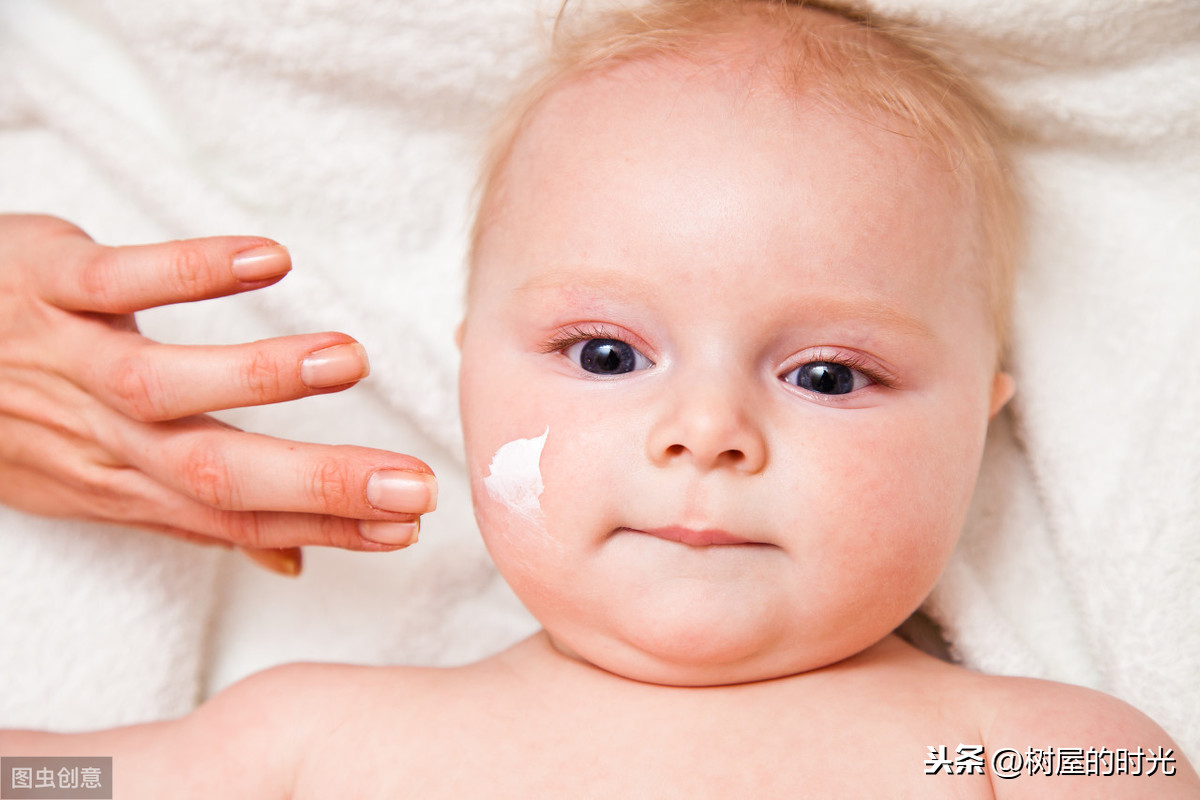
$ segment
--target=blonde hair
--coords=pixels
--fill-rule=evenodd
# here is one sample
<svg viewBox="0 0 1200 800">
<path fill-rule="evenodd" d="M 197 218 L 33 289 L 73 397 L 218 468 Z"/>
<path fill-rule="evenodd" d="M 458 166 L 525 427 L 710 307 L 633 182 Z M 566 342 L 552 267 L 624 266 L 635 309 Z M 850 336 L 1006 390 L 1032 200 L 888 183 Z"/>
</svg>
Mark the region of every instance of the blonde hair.
<svg viewBox="0 0 1200 800">
<path fill-rule="evenodd" d="M 1007 153 L 1014 136 L 979 86 L 951 65 L 953 49 L 947 41 L 915 26 L 888 21 L 834 3 L 785 0 L 653 0 L 644 4 L 594 13 L 567 14 L 565 1 L 555 25 L 550 57 L 506 109 L 493 130 L 477 188 L 478 204 L 471 236 L 471 261 L 502 187 L 504 169 L 514 144 L 544 99 L 562 84 L 632 63 L 670 57 L 713 65 L 729 54 L 738 29 L 751 25 L 772 35 L 772 47 L 754 53 L 753 69 L 765 72 L 788 96 L 813 98 L 838 111 L 864 114 L 874 122 L 899 122 L 893 130 L 934 149 L 978 207 L 978 258 L 985 273 L 984 287 L 993 317 L 1001 362 L 1007 347 L 1015 273 L 1023 245 L 1022 203 Z"/>
</svg>

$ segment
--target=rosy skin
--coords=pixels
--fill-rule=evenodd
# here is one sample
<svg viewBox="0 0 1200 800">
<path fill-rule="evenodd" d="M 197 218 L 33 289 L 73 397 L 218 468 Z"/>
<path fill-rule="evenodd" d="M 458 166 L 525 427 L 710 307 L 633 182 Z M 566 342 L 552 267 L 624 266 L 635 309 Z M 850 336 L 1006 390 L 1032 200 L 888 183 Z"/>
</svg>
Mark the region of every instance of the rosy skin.
<svg viewBox="0 0 1200 800">
<path fill-rule="evenodd" d="M 995 370 L 996 344 L 972 249 L 971 210 L 941 163 L 906 138 L 853 118 L 746 90 L 740 79 L 687 72 L 670 63 L 636 65 L 557 89 L 519 138 L 477 251 L 469 314 L 462 332 L 461 406 L 477 515 L 488 548 L 505 576 L 562 652 L 634 680 L 681 685 L 726 684 L 794 674 L 841 660 L 879 641 L 917 607 L 939 576 L 959 535 L 978 471 L 988 421 L 1011 394 L 1011 380 Z M 493 500 L 481 485 L 492 455 L 506 441 L 536 435 L 550 426 L 542 458 L 542 525 L 522 521 Z M 571 337 L 621 339 L 644 356 L 629 373 L 600 376 L 583 368 Z M 854 366 L 852 392 L 830 396 L 794 385 L 796 367 L 818 360 Z M 696 546 L 638 532 L 669 527 L 724 533 L 748 544 Z"/>
</svg>

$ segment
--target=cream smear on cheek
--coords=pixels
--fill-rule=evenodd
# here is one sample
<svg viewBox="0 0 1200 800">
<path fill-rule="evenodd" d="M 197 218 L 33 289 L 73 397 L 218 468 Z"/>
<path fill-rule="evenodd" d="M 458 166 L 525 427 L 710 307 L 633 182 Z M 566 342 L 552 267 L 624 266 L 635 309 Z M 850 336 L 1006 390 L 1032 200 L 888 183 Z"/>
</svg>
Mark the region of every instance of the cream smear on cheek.
<svg viewBox="0 0 1200 800">
<path fill-rule="evenodd" d="M 548 426 L 540 437 L 513 440 L 501 446 L 493 456 L 484 484 L 490 496 L 514 513 L 536 523 L 540 521 L 541 513 L 539 498 L 544 490 L 540 469 L 540 457 L 549 432 Z"/>
</svg>

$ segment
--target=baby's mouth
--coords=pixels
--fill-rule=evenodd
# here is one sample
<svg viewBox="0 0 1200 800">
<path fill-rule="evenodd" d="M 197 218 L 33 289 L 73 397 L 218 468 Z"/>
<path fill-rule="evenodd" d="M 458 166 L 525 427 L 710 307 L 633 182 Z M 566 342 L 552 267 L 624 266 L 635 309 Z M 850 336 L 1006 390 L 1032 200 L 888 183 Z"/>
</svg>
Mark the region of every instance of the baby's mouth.
<svg viewBox="0 0 1200 800">
<path fill-rule="evenodd" d="M 625 528 L 618 529 L 616 533 L 627 532 L 644 534 L 665 540 L 679 543 L 693 547 L 753 545 L 762 543 L 751 541 L 721 529 L 695 529 L 678 526 L 668 526 L 656 528 L 645 529 Z"/>
</svg>

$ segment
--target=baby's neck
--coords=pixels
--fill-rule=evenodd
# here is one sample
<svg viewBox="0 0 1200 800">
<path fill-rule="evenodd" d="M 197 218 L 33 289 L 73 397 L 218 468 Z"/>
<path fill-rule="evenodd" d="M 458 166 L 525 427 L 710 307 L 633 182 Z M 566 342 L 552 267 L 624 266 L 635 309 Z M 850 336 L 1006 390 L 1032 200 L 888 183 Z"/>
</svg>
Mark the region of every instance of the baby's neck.
<svg viewBox="0 0 1200 800">
<path fill-rule="evenodd" d="M 649 688 L 674 691 L 727 689 L 743 691 L 758 686 L 769 691 L 772 684 L 788 681 L 819 683 L 835 677 L 841 678 L 855 673 L 880 667 L 898 658 L 923 657 L 913 647 L 893 634 L 868 648 L 843 660 L 819 669 L 755 681 L 715 685 L 679 686 L 645 682 L 603 668 L 578 655 L 543 629 L 494 658 L 503 660 L 506 665 L 526 675 L 534 675 L 551 682 L 567 682 L 575 688 L 592 681 L 616 685 L 628 684 L 630 691 L 637 692 Z"/>
</svg>

